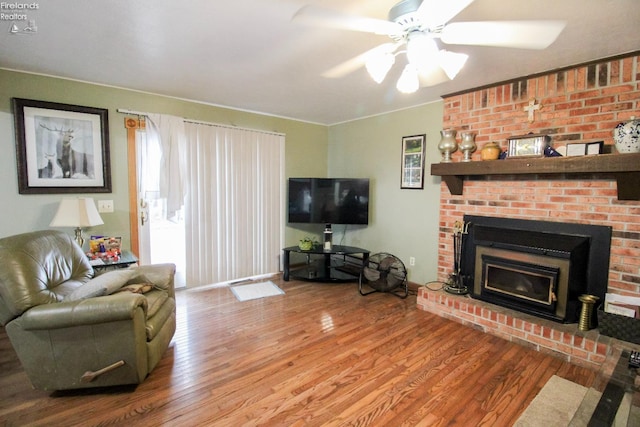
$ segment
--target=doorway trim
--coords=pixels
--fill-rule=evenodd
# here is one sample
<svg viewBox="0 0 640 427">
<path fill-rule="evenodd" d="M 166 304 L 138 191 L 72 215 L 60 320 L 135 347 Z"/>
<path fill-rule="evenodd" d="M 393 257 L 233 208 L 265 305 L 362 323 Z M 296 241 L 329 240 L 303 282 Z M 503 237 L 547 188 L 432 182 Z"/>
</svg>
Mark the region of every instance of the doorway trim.
<svg viewBox="0 0 640 427">
<path fill-rule="evenodd" d="M 144 130 L 146 126 L 145 120 L 141 118 L 133 118 L 129 117 L 124 120 L 125 127 L 127 130 L 127 158 L 129 206 L 130 242 L 132 252 L 139 258 L 140 253 L 139 248 L 138 217 L 139 219 L 138 202 L 137 177 L 136 146 L 136 132 L 139 130 Z"/>
</svg>

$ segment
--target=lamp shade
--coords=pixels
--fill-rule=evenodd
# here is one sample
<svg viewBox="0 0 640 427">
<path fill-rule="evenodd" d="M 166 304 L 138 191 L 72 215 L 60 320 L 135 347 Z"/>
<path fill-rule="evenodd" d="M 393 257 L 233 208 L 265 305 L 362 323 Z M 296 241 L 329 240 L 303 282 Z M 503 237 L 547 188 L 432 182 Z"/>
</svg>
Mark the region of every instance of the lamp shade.
<svg viewBox="0 0 640 427">
<path fill-rule="evenodd" d="M 416 92 L 419 88 L 419 78 L 418 73 L 415 67 L 411 64 L 407 64 L 404 69 L 395 87 L 401 92 L 407 94 Z"/>
<path fill-rule="evenodd" d="M 450 79 L 454 79 L 461 69 L 462 69 L 468 58 L 468 55 L 441 50 L 439 53 L 439 61 L 440 65 Z"/>
<path fill-rule="evenodd" d="M 94 201 L 92 198 L 66 198 L 61 201 L 57 211 L 53 219 L 49 225 L 53 227 L 87 227 L 104 224 L 102 219 L 99 214 Z"/>
<path fill-rule="evenodd" d="M 372 56 L 365 64 L 367 70 L 370 75 L 377 83 L 381 83 L 385 78 L 390 69 L 394 65 L 395 59 L 394 55 L 387 52 Z"/>
<path fill-rule="evenodd" d="M 433 38 L 423 32 L 417 31 L 409 34 L 407 42 L 407 58 L 409 63 L 419 70 L 427 69 L 431 64 L 437 61 L 438 48 Z"/>
</svg>

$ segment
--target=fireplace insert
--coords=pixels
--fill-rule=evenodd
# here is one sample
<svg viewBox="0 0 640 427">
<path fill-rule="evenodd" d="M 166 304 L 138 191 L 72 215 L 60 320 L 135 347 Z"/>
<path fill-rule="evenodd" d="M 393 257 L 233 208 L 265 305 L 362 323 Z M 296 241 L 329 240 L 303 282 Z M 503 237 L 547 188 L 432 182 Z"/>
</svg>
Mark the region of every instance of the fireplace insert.
<svg viewBox="0 0 640 427">
<path fill-rule="evenodd" d="M 607 286 L 611 233 L 611 227 L 568 223 L 487 217 L 465 215 L 464 219 L 468 232 L 464 237 L 461 272 L 463 282 L 471 291 L 472 297 L 520 311 L 563 323 L 577 322 L 581 305 L 578 298 L 583 294 L 591 294 L 603 299 Z"/>
</svg>

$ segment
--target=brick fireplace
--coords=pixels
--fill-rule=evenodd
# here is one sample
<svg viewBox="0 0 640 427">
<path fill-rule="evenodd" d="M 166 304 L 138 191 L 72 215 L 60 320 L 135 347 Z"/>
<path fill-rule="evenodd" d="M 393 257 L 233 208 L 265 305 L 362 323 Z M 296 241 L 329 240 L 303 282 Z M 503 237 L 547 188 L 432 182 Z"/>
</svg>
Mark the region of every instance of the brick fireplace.
<svg viewBox="0 0 640 427">
<path fill-rule="evenodd" d="M 505 151 L 508 137 L 530 133 L 551 135 L 553 148 L 572 142 L 602 140 L 610 150 L 613 144 L 613 129 L 617 123 L 640 115 L 640 58 L 638 54 L 555 71 L 444 97 L 444 128 L 475 132 L 479 149 L 489 141 L 497 141 Z M 611 226 L 612 232 L 608 274 L 608 292 L 640 297 L 640 200 L 618 200 L 616 182 L 613 177 L 585 173 L 578 175 L 507 175 L 466 178 L 462 195 L 452 195 L 445 183 L 441 183 L 439 229 L 438 280 L 446 283 L 454 262 L 452 235 L 455 223 L 467 215 Z M 579 365 L 597 366 L 604 360 L 610 339 L 599 335 L 598 331 L 580 332 L 575 324 L 563 325 L 474 299 L 421 288 L 418 297 L 418 305 L 423 309 L 481 329 L 485 331 L 553 354 Z M 531 123 L 525 108 L 531 101 L 541 107 L 534 112 Z M 460 161 L 462 155 L 458 152 L 453 155 L 454 161 Z M 480 161 L 479 151 L 473 155 L 473 161 Z"/>
</svg>

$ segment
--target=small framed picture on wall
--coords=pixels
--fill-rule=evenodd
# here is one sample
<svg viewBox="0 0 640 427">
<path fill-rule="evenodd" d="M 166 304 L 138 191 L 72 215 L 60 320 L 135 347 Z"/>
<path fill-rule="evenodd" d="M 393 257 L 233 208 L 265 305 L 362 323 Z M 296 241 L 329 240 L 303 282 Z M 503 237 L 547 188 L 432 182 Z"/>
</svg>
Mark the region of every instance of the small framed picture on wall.
<svg viewBox="0 0 640 427">
<path fill-rule="evenodd" d="M 424 183 L 425 145 L 426 137 L 425 133 L 420 135 L 406 136 L 402 138 L 401 181 L 401 189 L 423 189 Z"/>
</svg>

